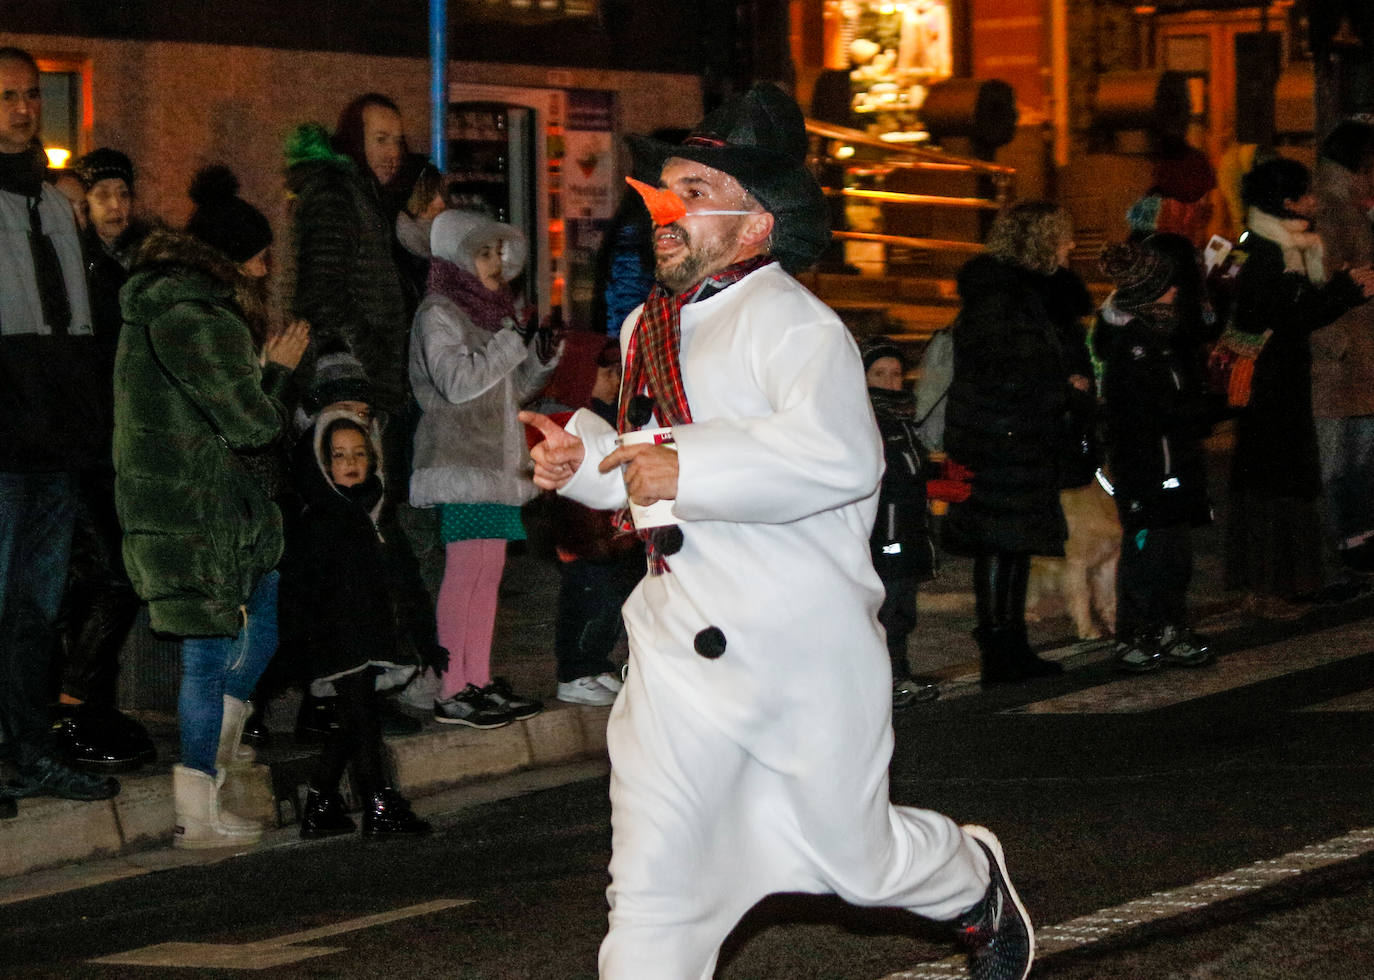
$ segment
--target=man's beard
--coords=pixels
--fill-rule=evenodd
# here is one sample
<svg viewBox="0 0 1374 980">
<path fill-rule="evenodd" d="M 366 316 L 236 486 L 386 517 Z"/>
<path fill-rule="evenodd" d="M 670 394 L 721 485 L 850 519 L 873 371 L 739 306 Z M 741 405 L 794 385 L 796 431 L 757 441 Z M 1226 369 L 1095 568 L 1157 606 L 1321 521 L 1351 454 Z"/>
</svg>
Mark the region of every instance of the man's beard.
<svg viewBox="0 0 1374 980">
<path fill-rule="evenodd" d="M 673 257 L 671 266 L 665 267 L 665 260 L 661 257 L 656 258 L 655 274 L 659 281 L 674 294 L 679 294 L 694 286 L 710 275 L 720 271 L 729 264 L 726 260 L 734 250 L 737 225 L 732 225 L 727 233 L 718 236 L 706 237 L 696 242 L 686 228 L 679 224 L 670 226 L 678 235 L 684 252 Z"/>
</svg>

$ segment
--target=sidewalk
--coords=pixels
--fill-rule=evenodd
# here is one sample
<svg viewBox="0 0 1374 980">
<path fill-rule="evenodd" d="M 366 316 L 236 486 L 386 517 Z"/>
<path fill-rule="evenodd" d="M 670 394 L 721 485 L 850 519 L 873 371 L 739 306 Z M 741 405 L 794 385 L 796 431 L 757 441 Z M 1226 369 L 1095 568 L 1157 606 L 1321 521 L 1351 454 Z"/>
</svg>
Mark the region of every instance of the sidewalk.
<svg viewBox="0 0 1374 980">
<path fill-rule="evenodd" d="M 507 678 L 517 690 L 545 698 L 545 713 L 491 732 L 437 724 L 427 715 L 421 733 L 387 739 L 398 789 L 417 799 L 481 780 L 586 759 L 604 759 L 607 708 L 573 706 L 554 701 L 555 679 L 552 642 L 558 575 L 554 565 L 512 548 L 503 580 L 493 652 L 493 673 Z M 44 798 L 18 801 L 18 817 L 0 821 L 0 878 L 169 845 L 173 827 L 170 768 L 177 751 L 175 719 L 165 712 L 133 711 L 149 728 L 158 746 L 159 762 L 138 773 L 121 777 L 122 792 L 110 802 L 82 803 Z M 944 699 L 977 692 L 978 656 L 971 634 L 974 624 L 971 560 L 942 555 L 940 573 L 918 593 L 919 622 L 909 644 L 913 671 L 939 677 Z M 284 828 L 297 821 L 315 745 L 297 742 L 292 733 L 298 702 L 292 697 L 273 702 L 267 714 L 274 738 L 256 763 L 233 773 L 224 791 L 237 810 Z M 1195 535 L 1195 572 L 1191 595 L 1199 626 L 1235 607 L 1239 598 L 1224 592 L 1221 580 L 1221 522 Z M 1030 625 L 1031 643 L 1055 659 L 1106 654 L 1102 641 L 1078 643 L 1066 616 Z M 1223 433 L 1212 452 L 1214 482 L 1223 488 L 1228 441 Z"/>
</svg>

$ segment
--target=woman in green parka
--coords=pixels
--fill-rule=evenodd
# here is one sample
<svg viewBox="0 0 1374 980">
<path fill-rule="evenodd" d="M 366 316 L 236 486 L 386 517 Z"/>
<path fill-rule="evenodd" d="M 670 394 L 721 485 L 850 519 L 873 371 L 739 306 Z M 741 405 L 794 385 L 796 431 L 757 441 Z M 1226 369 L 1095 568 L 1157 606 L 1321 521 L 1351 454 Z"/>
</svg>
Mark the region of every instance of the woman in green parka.
<svg viewBox="0 0 1374 980">
<path fill-rule="evenodd" d="M 210 167 L 198 174 L 190 190 L 197 207 L 184 234 L 157 230 L 144 243 L 121 297 L 124 320 L 116 362 L 114 453 L 117 507 L 124 534 L 124 559 L 139 595 L 148 602 L 154 630 L 182 637 L 182 678 L 178 704 L 182 762 L 173 769 L 177 847 L 206 847 L 249 843 L 261 836 L 261 826 L 219 809 L 218 790 L 238 742 L 253 687 L 276 648 L 276 570 L 283 546 L 281 516 L 259 479 L 246 469 L 238 454 L 273 443 L 282 429 L 284 412 L 278 399 L 309 338 L 304 324 L 296 324 L 257 351 L 267 323 L 261 288 L 272 233 L 264 216 L 237 196 L 237 181 L 225 167 Z"/>
</svg>

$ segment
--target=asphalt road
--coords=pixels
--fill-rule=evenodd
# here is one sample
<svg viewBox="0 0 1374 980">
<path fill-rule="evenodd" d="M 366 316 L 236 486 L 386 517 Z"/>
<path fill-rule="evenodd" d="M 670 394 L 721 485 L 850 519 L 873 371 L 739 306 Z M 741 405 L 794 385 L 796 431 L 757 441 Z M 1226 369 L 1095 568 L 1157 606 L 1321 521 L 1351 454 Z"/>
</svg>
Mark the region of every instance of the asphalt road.
<svg viewBox="0 0 1374 980">
<path fill-rule="evenodd" d="M 1374 977 L 1374 605 L 1367 599 L 1287 626 L 1234 624 L 1220 639 L 1217 665 L 1138 678 L 1114 675 L 1101 649 L 1076 653 L 1065 677 L 989 693 L 976 691 L 912 709 L 897 717 L 891 793 L 897 802 L 934 808 L 994 828 L 1006 846 L 1013 876 L 1035 919 L 1044 953 L 1034 976 L 1074 978 L 1259 978 Z M 97 864 L 60 876 L 52 895 L 10 902 L 0 910 L 0 975 L 17 977 L 232 976 L 314 977 L 591 978 L 604 923 L 609 811 L 604 770 L 586 764 L 426 801 L 440 829 L 428 840 L 367 844 L 351 838 L 301 844 L 284 832 L 263 850 L 206 864 L 170 851 L 147 854 L 145 874 L 90 885 Z M 719 976 L 732 980 L 811 978 L 851 980 L 960 976 L 941 928 L 892 910 L 856 910 L 827 897 L 774 896 L 755 908 L 728 939 Z"/>
</svg>

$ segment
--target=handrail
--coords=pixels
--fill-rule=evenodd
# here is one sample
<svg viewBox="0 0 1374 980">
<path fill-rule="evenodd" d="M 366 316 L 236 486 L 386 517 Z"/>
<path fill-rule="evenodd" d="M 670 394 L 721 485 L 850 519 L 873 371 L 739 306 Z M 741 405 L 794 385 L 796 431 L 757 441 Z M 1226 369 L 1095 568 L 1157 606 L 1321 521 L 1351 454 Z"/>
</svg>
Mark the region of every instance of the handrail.
<svg viewBox="0 0 1374 980">
<path fill-rule="evenodd" d="M 882 151 L 881 161 L 864 160 L 862 164 L 879 183 L 890 173 L 900 170 L 971 174 L 988 179 L 975 192 L 976 196 L 957 196 L 877 189 L 870 186 L 828 186 L 822 188 L 827 197 L 848 200 L 862 200 L 889 205 L 934 207 L 955 210 L 989 212 L 999 210 L 1010 199 L 1015 168 L 902 143 L 886 141 L 862 131 L 807 118 L 805 124 L 808 133 L 821 138 L 820 158 L 852 169 L 853 163 L 831 157 L 824 141 L 836 141 L 852 146 L 862 146 Z M 871 231 L 837 231 L 832 232 L 833 238 L 846 241 L 865 242 L 932 252 L 977 253 L 984 249 L 980 243 L 946 239 L 924 238 Z"/>
<path fill-rule="evenodd" d="M 808 118 L 805 122 L 806 130 L 811 134 L 851 144 L 867 146 L 895 154 L 903 154 L 936 164 L 945 169 L 979 172 L 997 176 L 1012 177 L 1016 174 L 1015 168 L 967 157 L 962 157 L 910 145 L 886 141 L 862 131 Z"/>
</svg>

